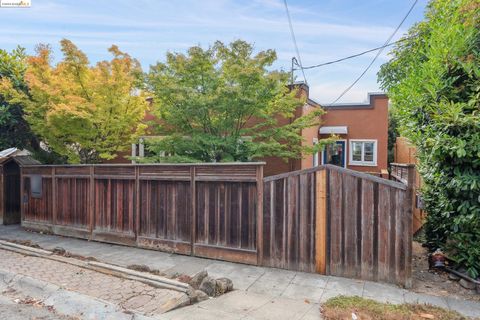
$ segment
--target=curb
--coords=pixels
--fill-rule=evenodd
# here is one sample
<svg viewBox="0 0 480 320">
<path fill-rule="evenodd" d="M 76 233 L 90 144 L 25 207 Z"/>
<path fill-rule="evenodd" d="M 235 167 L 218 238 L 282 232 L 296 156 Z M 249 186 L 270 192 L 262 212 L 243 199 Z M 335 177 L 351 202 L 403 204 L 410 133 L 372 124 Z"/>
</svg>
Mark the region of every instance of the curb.
<svg viewBox="0 0 480 320">
<path fill-rule="evenodd" d="M 0 269 L 0 278 L 3 278 L 4 284 L 0 283 L 0 290 L 4 290 L 7 288 L 11 288 L 25 297 L 34 298 L 40 300 L 47 306 L 54 306 L 54 309 L 60 314 L 83 319 L 128 320 L 151 320 L 156 318 L 149 317 L 130 311 L 126 311 L 111 303 L 79 293 L 62 289 L 61 287 L 27 276 L 20 276 L 10 272 Z"/>
<path fill-rule="evenodd" d="M 191 288 L 188 284 L 157 275 L 149 274 L 132 270 L 118 266 L 101 262 L 89 261 L 88 262 L 76 259 L 56 255 L 51 251 L 39 249 L 17 244 L 2 240 L 0 240 L 0 248 L 18 253 L 52 260 L 77 266 L 83 268 L 126 279 L 138 281 L 159 288 L 173 290 L 187 294 L 187 295 L 191 293 Z"/>
</svg>

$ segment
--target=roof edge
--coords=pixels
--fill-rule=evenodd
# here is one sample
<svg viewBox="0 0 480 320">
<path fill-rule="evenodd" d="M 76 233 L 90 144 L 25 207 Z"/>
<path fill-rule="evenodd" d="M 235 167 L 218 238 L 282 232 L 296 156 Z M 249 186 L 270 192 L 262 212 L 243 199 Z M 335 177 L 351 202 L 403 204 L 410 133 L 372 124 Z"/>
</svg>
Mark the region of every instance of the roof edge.
<svg viewBox="0 0 480 320">
<path fill-rule="evenodd" d="M 387 94 L 383 92 L 369 92 L 367 95 L 367 102 L 361 103 L 349 103 L 327 104 L 322 104 L 323 109 L 372 109 L 374 108 L 373 101 L 374 99 L 381 98 L 388 98 Z"/>
</svg>

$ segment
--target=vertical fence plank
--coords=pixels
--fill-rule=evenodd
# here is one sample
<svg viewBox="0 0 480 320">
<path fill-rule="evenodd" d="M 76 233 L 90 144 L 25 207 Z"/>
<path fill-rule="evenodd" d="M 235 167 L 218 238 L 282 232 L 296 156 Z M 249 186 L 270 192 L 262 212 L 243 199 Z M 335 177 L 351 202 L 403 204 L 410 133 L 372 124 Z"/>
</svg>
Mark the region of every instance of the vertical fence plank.
<svg viewBox="0 0 480 320">
<path fill-rule="evenodd" d="M 58 209 L 57 198 L 57 180 L 55 176 L 55 167 L 51 167 L 52 190 L 52 195 L 51 193 L 52 199 L 51 198 L 52 206 L 52 222 L 53 224 L 57 224 L 57 213 Z M 62 202 L 65 198 L 65 196 L 62 200 Z"/>
<path fill-rule="evenodd" d="M 95 203 L 97 199 L 96 200 L 95 193 L 95 188 L 94 171 L 94 167 L 92 164 L 89 169 L 89 193 L 90 195 L 88 208 L 89 212 L 88 214 L 89 216 L 89 224 L 88 222 L 89 228 L 89 237 L 91 240 L 95 219 Z"/>
<path fill-rule="evenodd" d="M 385 281 L 389 279 L 389 267 L 390 229 L 390 213 L 391 205 L 390 188 L 379 184 L 378 199 L 378 243 L 377 241 L 378 249 L 378 279 Z"/>
<path fill-rule="evenodd" d="M 23 222 L 25 218 L 25 199 L 24 180 L 23 169 L 24 168 L 20 167 L 20 204 L 21 218 L 21 222 Z"/>
<path fill-rule="evenodd" d="M 195 166 L 191 166 L 190 169 L 190 183 L 191 211 L 192 215 L 191 226 L 191 242 L 190 244 L 192 249 L 191 250 L 191 255 L 195 255 L 194 249 L 194 245 L 197 235 L 197 228 L 196 224 L 197 218 L 197 210 L 196 191 L 195 174 L 196 176 Z"/>
<path fill-rule="evenodd" d="M 374 279 L 374 264 L 375 264 L 373 251 L 376 241 L 374 238 L 374 197 L 374 187 L 375 183 L 371 181 L 363 181 L 362 183 L 361 198 L 362 196 L 361 205 L 361 253 L 360 257 L 361 269 L 360 274 L 361 278 L 370 279 Z"/>
<path fill-rule="evenodd" d="M 263 188 L 263 166 L 257 166 L 256 173 L 256 186 L 257 190 L 256 207 L 256 218 L 257 230 L 256 234 L 257 240 L 257 263 L 261 265 L 263 264 L 263 240 L 264 242 L 263 233 L 263 203 L 264 199 Z"/>
<path fill-rule="evenodd" d="M 326 170 L 322 170 L 315 173 L 315 207 L 316 211 L 315 240 L 315 272 L 322 274 L 326 274 L 326 253 L 327 221 L 326 219 L 327 215 L 327 201 L 326 178 Z"/>
<path fill-rule="evenodd" d="M 140 167 L 136 165 L 135 170 L 135 186 L 134 197 L 135 201 L 134 210 L 134 225 L 135 235 L 135 239 L 138 245 L 138 237 L 140 233 L 141 221 L 141 210 L 140 212 L 141 204 L 141 197 L 140 192 L 141 194 L 140 185 L 140 177 L 139 179 L 140 171 Z"/>
</svg>

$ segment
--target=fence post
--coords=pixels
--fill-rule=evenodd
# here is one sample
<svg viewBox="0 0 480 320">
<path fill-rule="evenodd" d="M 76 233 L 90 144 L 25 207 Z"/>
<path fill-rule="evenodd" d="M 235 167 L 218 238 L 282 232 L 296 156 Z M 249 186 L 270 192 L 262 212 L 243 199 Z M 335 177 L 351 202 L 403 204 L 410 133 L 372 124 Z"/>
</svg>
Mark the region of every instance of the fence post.
<svg viewBox="0 0 480 320">
<path fill-rule="evenodd" d="M 24 184 L 23 167 L 20 167 L 20 211 L 21 219 L 20 224 L 22 225 L 24 219 L 25 195 L 24 188 Z"/>
<path fill-rule="evenodd" d="M 135 211 L 134 225 L 135 241 L 137 241 L 138 234 L 140 233 L 140 213 L 141 215 L 140 208 L 140 190 L 139 167 L 137 164 L 135 167 L 135 207 L 134 211 Z"/>
<path fill-rule="evenodd" d="M 408 222 L 407 230 L 409 230 L 406 241 L 407 241 L 406 249 L 406 257 L 405 284 L 405 288 L 411 288 L 412 286 L 411 272 L 412 266 L 412 252 L 413 230 L 413 215 L 415 203 L 416 169 L 414 164 L 409 164 L 407 167 L 407 191 L 406 208 L 405 213 L 407 217 L 407 224 Z"/>
<path fill-rule="evenodd" d="M 89 169 L 89 191 L 90 195 L 89 212 L 89 225 L 90 239 L 92 239 L 93 233 L 95 215 L 94 210 L 95 212 L 95 191 L 94 170 L 94 165 L 91 165 Z"/>
<path fill-rule="evenodd" d="M 263 198 L 264 200 L 263 193 L 263 165 L 258 165 L 256 170 L 257 190 L 257 209 L 256 207 L 257 215 L 257 246 L 256 244 L 257 250 L 257 265 L 263 265 Z"/>
<path fill-rule="evenodd" d="M 56 202 L 57 194 L 57 183 L 55 175 L 55 167 L 52 167 L 51 173 L 52 185 L 52 224 L 55 225 L 57 224 L 57 200 Z"/>
<path fill-rule="evenodd" d="M 190 247 L 191 253 L 189 253 L 193 256 L 195 254 L 194 250 L 194 246 L 196 238 L 196 224 L 197 220 L 196 199 L 196 184 L 195 179 L 196 173 L 196 169 L 194 165 L 190 165 L 190 177 L 191 199 L 191 207 L 192 213 L 191 228 L 191 249 Z"/>
<path fill-rule="evenodd" d="M 327 200 L 326 177 L 326 168 L 315 172 L 316 185 L 315 190 L 316 190 L 315 199 L 315 209 L 316 221 L 315 225 L 316 229 L 315 236 L 315 246 L 316 250 L 315 255 L 315 264 L 316 272 L 322 274 L 326 274 L 326 248 L 327 226 L 327 218 L 326 220 L 327 212 L 327 206 L 326 202 Z"/>
</svg>

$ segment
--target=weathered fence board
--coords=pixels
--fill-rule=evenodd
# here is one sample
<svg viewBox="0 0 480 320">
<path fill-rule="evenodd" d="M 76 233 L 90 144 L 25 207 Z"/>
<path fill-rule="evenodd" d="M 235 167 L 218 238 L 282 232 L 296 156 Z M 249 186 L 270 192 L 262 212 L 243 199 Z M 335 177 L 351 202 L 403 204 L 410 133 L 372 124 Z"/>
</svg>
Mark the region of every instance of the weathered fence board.
<svg viewBox="0 0 480 320">
<path fill-rule="evenodd" d="M 88 205 L 92 200 L 89 193 L 90 181 L 86 178 L 57 178 L 56 183 L 56 193 L 54 206 L 56 206 L 56 224 L 67 226 L 70 225 L 81 228 L 87 229 L 89 225 L 88 216 L 85 212 L 88 212 Z"/>
<path fill-rule="evenodd" d="M 53 212 L 52 181 L 51 177 L 44 177 L 42 180 L 42 189 L 44 193 L 44 196 L 40 198 L 34 198 L 30 196 L 26 200 L 22 197 L 23 202 L 22 215 L 24 219 L 36 223 L 45 223 L 49 224 L 52 223 Z M 23 184 L 23 190 L 22 195 L 30 191 L 30 177 L 25 177 Z"/>
<path fill-rule="evenodd" d="M 301 271 L 314 272 L 316 268 L 315 261 L 315 228 L 316 197 L 315 172 L 311 170 L 298 174 L 275 176 L 271 178 L 266 178 L 264 184 L 264 193 L 265 197 L 263 209 L 263 265 Z"/>
<path fill-rule="evenodd" d="M 138 239 L 142 246 L 149 247 L 154 247 L 156 244 L 159 248 L 168 249 L 180 253 L 191 254 L 191 196 L 190 183 L 186 181 L 146 180 L 140 180 L 140 202 L 139 209 L 141 213 L 139 216 L 139 224 Z"/>
</svg>

